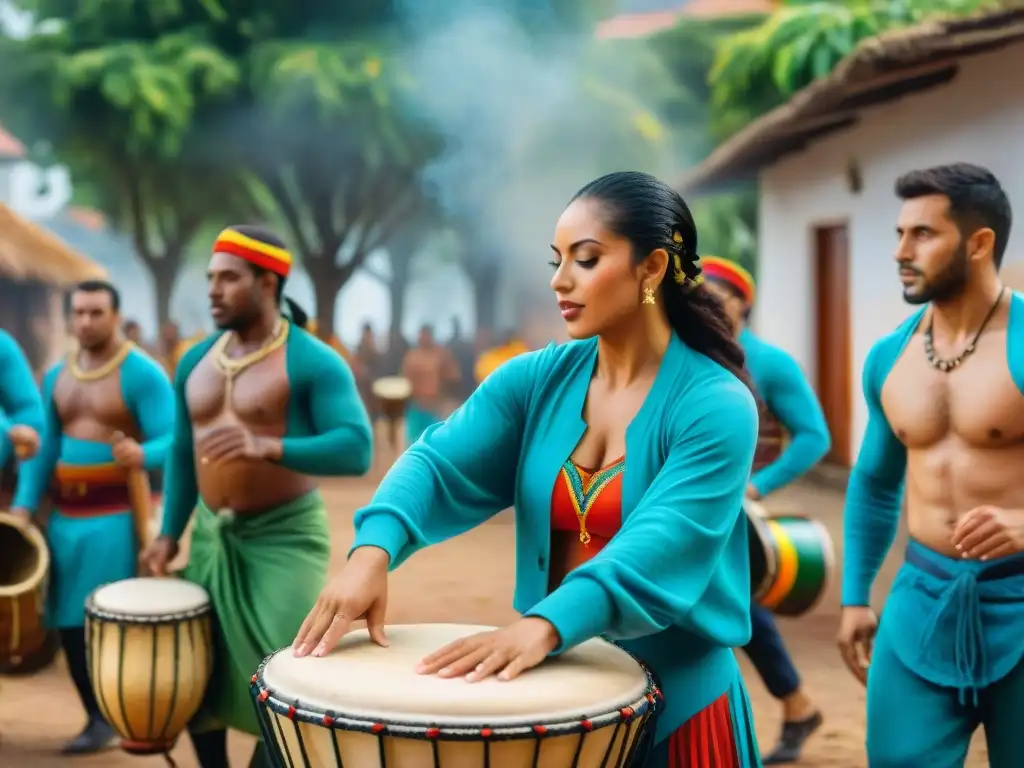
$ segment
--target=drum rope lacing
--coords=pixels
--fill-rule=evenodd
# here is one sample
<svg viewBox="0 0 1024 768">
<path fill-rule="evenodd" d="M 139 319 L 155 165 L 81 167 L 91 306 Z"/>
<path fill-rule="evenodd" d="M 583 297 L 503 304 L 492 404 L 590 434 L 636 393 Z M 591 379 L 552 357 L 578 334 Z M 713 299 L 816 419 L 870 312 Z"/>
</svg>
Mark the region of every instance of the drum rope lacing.
<svg viewBox="0 0 1024 768">
<path fill-rule="evenodd" d="M 616 730 L 611 739 L 602 765 L 628 766 L 644 740 L 644 727 L 650 724 L 663 697 L 650 672 L 632 653 L 628 654 L 641 666 L 647 681 L 647 693 L 630 705 L 601 715 L 566 720 L 552 723 L 494 727 L 485 725 L 445 727 L 392 720 L 387 721 L 353 718 L 335 713 L 331 710 L 319 711 L 304 707 L 300 698 L 283 698 L 267 686 L 264 676 L 266 666 L 276 653 L 265 659 L 251 679 L 251 690 L 265 741 L 268 747 L 272 747 L 278 734 L 287 752 L 287 745 L 280 720 L 269 716 L 270 712 L 283 716 L 293 723 L 303 763 L 297 763 L 289 753 L 283 768 L 295 766 L 311 767 L 299 726 L 302 722 L 328 729 L 371 734 L 379 738 L 381 768 L 387 768 L 383 737 L 390 736 L 434 742 L 435 765 L 439 766 L 436 742 L 446 741 L 487 743 L 534 737 L 537 741 L 534 756 L 534 765 L 539 759 L 541 741 L 545 738 L 577 734 L 581 735 L 574 762 L 578 761 L 585 734 L 614 724 Z M 618 741 L 618 729 L 623 726 L 630 727 L 636 723 L 637 735 L 630 741 L 628 732 L 622 740 L 617 764 L 608 763 L 612 749 Z M 332 740 L 338 768 L 343 768 L 338 742 L 336 736 Z M 485 746 L 485 768 L 490 768 L 489 749 Z M 626 755 L 626 747 L 631 744 L 630 753 Z M 280 732 L 275 735 L 274 722 Z"/>
</svg>

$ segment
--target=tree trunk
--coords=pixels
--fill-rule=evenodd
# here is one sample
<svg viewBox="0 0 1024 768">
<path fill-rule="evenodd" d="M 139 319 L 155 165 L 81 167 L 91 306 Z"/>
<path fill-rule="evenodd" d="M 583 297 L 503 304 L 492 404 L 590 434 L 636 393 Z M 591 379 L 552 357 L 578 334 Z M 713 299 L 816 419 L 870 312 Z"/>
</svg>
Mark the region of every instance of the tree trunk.
<svg viewBox="0 0 1024 768">
<path fill-rule="evenodd" d="M 497 315 L 498 311 L 497 302 L 499 291 L 500 266 L 497 261 L 483 261 L 466 265 L 467 273 L 473 285 L 476 316 L 476 328 L 492 331 L 497 331 Z"/>
<path fill-rule="evenodd" d="M 173 320 L 171 316 L 171 302 L 177 276 L 181 253 L 167 253 L 161 258 L 147 263 L 153 280 L 158 327 L 158 331 Z"/>
<path fill-rule="evenodd" d="M 336 314 L 336 306 L 342 283 L 336 270 L 319 269 L 317 270 L 309 270 L 313 283 L 316 306 L 315 314 L 317 327 L 317 335 L 321 340 L 328 341 L 335 333 L 334 325 Z"/>
</svg>

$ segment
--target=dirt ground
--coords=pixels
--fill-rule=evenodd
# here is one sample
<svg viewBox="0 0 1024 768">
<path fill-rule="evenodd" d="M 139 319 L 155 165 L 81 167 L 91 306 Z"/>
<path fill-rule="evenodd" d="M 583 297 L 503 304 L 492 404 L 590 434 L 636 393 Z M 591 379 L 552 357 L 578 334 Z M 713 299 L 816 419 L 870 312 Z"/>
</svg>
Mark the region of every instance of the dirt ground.
<svg viewBox="0 0 1024 768">
<path fill-rule="evenodd" d="M 458 539 L 419 553 L 393 575 L 390 588 L 389 623 L 444 622 L 499 624 L 514 619 L 511 603 L 514 566 L 514 534 L 511 514 L 506 514 Z M 834 643 L 838 609 L 838 583 L 832 583 L 829 596 L 814 613 L 797 621 L 783 621 L 783 631 L 809 690 L 824 711 L 825 725 L 809 744 L 800 765 L 839 768 L 859 768 L 867 764 L 863 756 L 864 722 L 864 691 L 841 666 Z M 159 758 L 133 758 L 115 751 L 89 758 L 61 758 L 56 755 L 57 747 L 80 728 L 79 706 L 60 660 L 49 669 L 29 679 L 0 678 L 0 766 L 7 768 L 57 768 L 65 765 L 83 768 L 143 767 L 164 765 Z M 351 514 L 370 497 L 375 483 L 367 480 L 333 481 L 324 485 L 335 540 L 335 567 L 339 566 L 352 536 Z M 828 525 L 839 549 L 841 524 L 841 500 L 837 492 L 805 486 L 782 492 L 767 505 L 772 510 L 797 509 L 817 516 Z M 764 749 L 773 743 L 779 727 L 779 711 L 744 658 L 756 715 L 758 735 Z M 247 737 L 232 738 L 233 766 L 247 766 L 253 742 Z M 173 754 L 179 767 L 190 768 L 196 765 L 187 738 L 182 739 Z M 971 768 L 987 765 L 983 742 L 978 739 L 967 764 Z M 897 559 L 896 553 L 887 563 L 880 586 L 887 588 Z"/>
</svg>

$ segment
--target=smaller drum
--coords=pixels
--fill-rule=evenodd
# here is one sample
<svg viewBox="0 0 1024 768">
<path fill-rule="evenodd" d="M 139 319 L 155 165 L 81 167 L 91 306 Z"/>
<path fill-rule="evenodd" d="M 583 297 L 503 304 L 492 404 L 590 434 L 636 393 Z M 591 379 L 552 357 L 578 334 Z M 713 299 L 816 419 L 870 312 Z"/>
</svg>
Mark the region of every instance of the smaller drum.
<svg viewBox="0 0 1024 768">
<path fill-rule="evenodd" d="M 50 564 L 49 552 L 42 533 L 32 526 L 25 533 L 20 530 L 13 515 L 0 511 L 0 669 L 17 673 L 27 666 L 37 670 L 50 662 L 56 651 L 52 633 L 48 633 L 44 624 L 46 582 Z"/>
<path fill-rule="evenodd" d="M 372 386 L 372 392 L 379 402 L 384 416 L 396 422 L 404 413 L 406 404 L 412 394 L 412 386 L 409 380 L 400 376 L 390 376 L 377 379 Z"/>
<path fill-rule="evenodd" d="M 604 640 L 592 639 L 506 683 L 492 679 L 469 685 L 463 678 L 448 679 L 414 673 L 416 662 L 453 640 L 493 628 L 441 624 L 388 627 L 389 648 L 373 645 L 365 631 L 350 632 L 331 656 L 296 658 L 289 648 L 269 656 L 251 680 L 265 742 L 276 753 L 279 766 L 310 768 L 620 768 L 642 766 L 645 738 L 653 721 L 657 692 L 648 673 L 629 653 Z"/>
<path fill-rule="evenodd" d="M 103 716 L 122 737 L 122 749 L 132 754 L 159 754 L 168 752 L 201 705 L 212 670 L 212 610 L 208 594 L 201 586 L 175 578 L 135 578 L 104 585 L 91 594 L 86 603 L 86 630 L 89 672 Z"/>
<path fill-rule="evenodd" d="M 388 440 L 393 450 L 397 450 L 399 442 L 398 424 L 405 412 L 407 403 L 412 394 L 412 383 L 404 377 L 398 376 L 390 376 L 377 379 L 372 386 L 372 391 L 378 402 L 381 411 L 387 420 L 388 424 Z"/>
<path fill-rule="evenodd" d="M 799 514 L 766 514 L 758 503 L 749 500 L 745 502 L 750 533 L 751 581 L 754 600 L 779 616 L 799 617 L 813 609 L 824 594 L 833 575 L 835 566 L 832 540 L 827 530 L 821 523 Z"/>
</svg>

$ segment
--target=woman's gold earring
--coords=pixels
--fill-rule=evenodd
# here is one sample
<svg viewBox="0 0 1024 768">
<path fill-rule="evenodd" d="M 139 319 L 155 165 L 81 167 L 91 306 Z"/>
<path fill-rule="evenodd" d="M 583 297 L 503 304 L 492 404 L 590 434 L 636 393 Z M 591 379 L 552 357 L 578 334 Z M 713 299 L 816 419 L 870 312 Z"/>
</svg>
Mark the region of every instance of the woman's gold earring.
<svg viewBox="0 0 1024 768">
<path fill-rule="evenodd" d="M 649 285 L 645 285 L 643 289 L 643 296 L 642 303 L 646 305 L 656 305 L 655 295 L 653 289 Z"/>
</svg>

